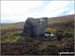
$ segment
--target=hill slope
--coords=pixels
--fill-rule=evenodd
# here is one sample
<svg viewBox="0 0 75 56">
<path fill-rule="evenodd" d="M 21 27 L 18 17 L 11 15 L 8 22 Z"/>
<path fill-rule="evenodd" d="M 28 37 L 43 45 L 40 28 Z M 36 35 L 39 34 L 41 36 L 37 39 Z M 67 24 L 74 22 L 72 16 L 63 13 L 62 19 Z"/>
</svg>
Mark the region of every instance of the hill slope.
<svg viewBox="0 0 75 56">
<path fill-rule="evenodd" d="M 58 32 L 59 33 L 60 33 L 59 30 L 62 30 L 63 31 L 62 34 L 64 36 L 61 41 L 59 41 L 57 40 L 57 36 L 51 37 L 52 36 L 47 37 L 41 36 L 43 37 L 38 36 L 34 37 L 27 36 L 23 36 L 21 35 L 23 27 L 24 27 L 24 22 L 9 24 L 5 24 L 1 25 L 1 40 L 0 38 L 1 42 L 1 54 L 6 55 L 6 54 L 9 55 L 7 54 L 12 55 L 10 54 L 17 55 L 41 55 L 39 54 L 44 55 L 50 55 L 59 54 L 59 52 L 74 52 L 74 16 L 71 15 L 70 17 L 68 16 L 64 16 L 60 17 L 50 18 L 48 21 L 48 26 L 46 30 L 48 32 L 50 32 L 54 34 Z"/>
</svg>

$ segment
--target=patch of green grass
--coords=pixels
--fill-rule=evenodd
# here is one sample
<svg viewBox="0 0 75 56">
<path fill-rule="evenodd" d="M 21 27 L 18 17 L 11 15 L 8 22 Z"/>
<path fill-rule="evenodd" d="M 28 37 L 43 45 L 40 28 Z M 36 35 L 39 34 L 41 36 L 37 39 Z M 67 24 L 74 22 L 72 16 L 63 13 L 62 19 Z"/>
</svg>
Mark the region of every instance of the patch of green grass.
<svg viewBox="0 0 75 56">
<path fill-rule="evenodd" d="M 4 43 L 5 42 L 15 42 L 21 38 L 23 36 L 19 35 L 22 33 L 18 32 L 8 32 L 3 36 L 1 38 L 5 39 L 0 41 Z"/>
<path fill-rule="evenodd" d="M 5 39 L 4 43 L 5 42 L 15 42 L 20 39 L 20 36 L 15 36 L 15 38 L 9 38 Z"/>
</svg>

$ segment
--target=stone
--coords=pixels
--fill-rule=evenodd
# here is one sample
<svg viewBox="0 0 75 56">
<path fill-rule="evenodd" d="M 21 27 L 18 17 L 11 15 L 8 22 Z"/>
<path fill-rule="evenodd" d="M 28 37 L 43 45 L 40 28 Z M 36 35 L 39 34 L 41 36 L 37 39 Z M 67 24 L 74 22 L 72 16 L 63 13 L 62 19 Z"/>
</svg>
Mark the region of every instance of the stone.
<svg viewBox="0 0 75 56">
<path fill-rule="evenodd" d="M 23 34 L 24 35 L 35 36 L 39 35 L 43 35 L 45 32 L 45 30 L 47 26 L 48 22 L 48 18 L 44 17 L 45 18 L 38 18 L 36 19 L 32 18 L 28 18 L 25 23 L 24 25 Z"/>
</svg>

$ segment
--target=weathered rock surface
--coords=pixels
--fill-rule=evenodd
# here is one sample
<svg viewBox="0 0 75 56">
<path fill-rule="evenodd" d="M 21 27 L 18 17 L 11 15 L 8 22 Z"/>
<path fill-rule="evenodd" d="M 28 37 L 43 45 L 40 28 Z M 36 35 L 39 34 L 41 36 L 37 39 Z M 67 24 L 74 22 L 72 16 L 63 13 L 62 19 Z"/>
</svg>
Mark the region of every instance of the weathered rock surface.
<svg viewBox="0 0 75 56">
<path fill-rule="evenodd" d="M 32 18 L 28 18 L 25 23 L 24 25 L 23 34 L 24 35 L 35 36 L 39 35 L 43 35 L 45 33 L 45 29 L 46 29 L 48 22 L 48 20 L 45 16 L 44 18 L 36 19 Z"/>
</svg>

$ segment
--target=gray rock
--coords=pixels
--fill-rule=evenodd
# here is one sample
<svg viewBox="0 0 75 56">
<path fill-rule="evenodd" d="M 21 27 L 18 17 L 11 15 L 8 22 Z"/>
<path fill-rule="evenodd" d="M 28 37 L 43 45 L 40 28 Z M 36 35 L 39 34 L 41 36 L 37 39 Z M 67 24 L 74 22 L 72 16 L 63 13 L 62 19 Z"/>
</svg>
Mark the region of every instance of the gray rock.
<svg viewBox="0 0 75 56">
<path fill-rule="evenodd" d="M 45 30 L 47 26 L 48 22 L 48 18 L 44 17 L 45 18 L 36 19 L 32 18 L 28 18 L 25 23 L 24 25 L 23 34 L 24 35 L 35 36 L 39 35 L 43 35 L 45 32 Z"/>
</svg>

